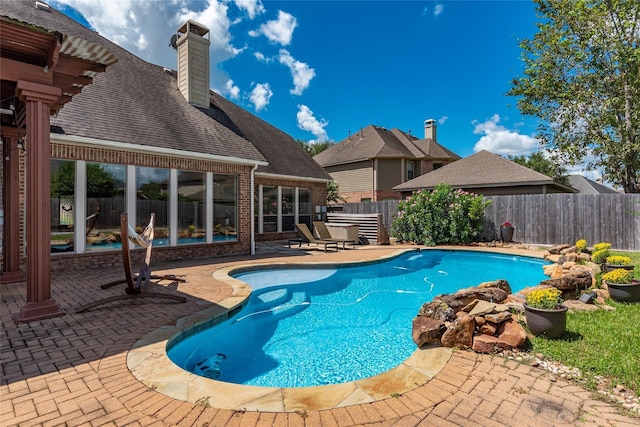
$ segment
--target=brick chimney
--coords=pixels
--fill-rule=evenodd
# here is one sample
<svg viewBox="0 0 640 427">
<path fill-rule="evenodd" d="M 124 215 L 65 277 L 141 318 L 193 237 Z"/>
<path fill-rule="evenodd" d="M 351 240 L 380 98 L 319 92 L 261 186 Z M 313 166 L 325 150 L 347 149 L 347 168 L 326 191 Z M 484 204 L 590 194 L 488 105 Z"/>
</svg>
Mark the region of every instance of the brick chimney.
<svg viewBox="0 0 640 427">
<path fill-rule="evenodd" d="M 177 37 L 175 40 L 175 47 L 178 53 L 178 72 L 177 76 L 178 88 L 189 103 L 199 106 L 206 107 L 210 107 L 209 68 L 209 55 L 210 39 L 204 37 L 209 33 L 209 29 L 203 25 L 192 20 L 189 20 L 177 30 Z"/>
<path fill-rule="evenodd" d="M 436 120 L 434 119 L 428 119 L 424 121 L 425 139 L 432 139 L 435 143 L 436 141 Z"/>
</svg>

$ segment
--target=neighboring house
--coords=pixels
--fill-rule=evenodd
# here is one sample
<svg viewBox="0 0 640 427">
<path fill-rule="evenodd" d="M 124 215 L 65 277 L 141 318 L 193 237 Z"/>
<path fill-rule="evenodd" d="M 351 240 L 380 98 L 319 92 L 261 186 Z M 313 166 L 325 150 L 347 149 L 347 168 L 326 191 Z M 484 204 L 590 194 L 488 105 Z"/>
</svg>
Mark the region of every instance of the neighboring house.
<svg viewBox="0 0 640 427">
<path fill-rule="evenodd" d="M 2 279 L 29 271 L 28 247 L 43 246 L 51 255 L 51 270 L 122 264 L 117 241 L 121 212 L 127 212 L 133 227 L 144 227 L 154 212 L 156 235 L 161 238 L 154 244 L 153 261 L 254 252 L 254 242 L 295 236 L 294 224 L 301 221 L 310 225 L 317 206 L 326 205 L 326 184 L 332 178 L 288 135 L 209 90 L 209 29 L 191 20 L 180 27 L 175 37 L 166 36 L 174 42 L 179 58 L 177 72 L 144 61 L 42 2 L 4 0 L 0 6 L 2 25 L 2 112 L 16 112 L 15 117 L 2 114 L 3 173 L 2 210 L 13 222 L 11 227 L 0 226 L 3 238 Z M 42 151 L 30 136 L 29 111 L 20 89 L 20 80 L 44 81 L 47 77 L 62 87 L 61 100 L 45 100 L 46 112 L 57 113 L 42 126 L 51 149 Z M 47 176 L 37 196 L 47 202 L 38 213 L 47 233 L 39 241 L 25 240 L 35 235 L 23 214 L 37 201 L 27 194 L 25 172 Z M 9 33 L 25 28 L 49 35 L 45 48 L 25 50 L 30 38 L 11 44 Z M 57 60 L 66 52 L 84 52 L 97 56 L 96 65 L 83 56 L 82 65 Z M 8 73 L 7 64 L 22 66 L 25 72 Z M 114 57 L 108 68 L 98 62 L 109 54 Z M 31 166 L 27 159 L 40 158 L 39 166 Z M 79 73 L 75 80 L 68 76 L 69 68 Z M 18 147 L 24 141 L 25 151 Z"/>
<path fill-rule="evenodd" d="M 580 175 L 569 175 L 568 177 L 570 186 L 575 189 L 578 193 L 583 194 L 617 194 L 621 193 L 616 190 Z"/>
<path fill-rule="evenodd" d="M 394 187 L 395 191 L 401 192 L 404 197 L 423 189 L 430 190 L 440 183 L 448 184 L 454 188 L 463 190 L 487 196 L 492 195 L 565 193 L 576 192 L 572 188 L 556 182 L 552 178 L 497 155 L 484 150 L 477 153 Z"/>
<path fill-rule="evenodd" d="M 371 124 L 312 158 L 327 171 L 338 185 L 339 195 L 348 202 L 377 201 L 388 199 L 400 199 L 400 193 L 394 190 L 394 187 L 459 159 L 459 156 L 436 142 L 436 129 L 435 120 L 430 119 L 425 121 L 425 138 L 421 139 L 394 128 L 389 130 Z"/>
</svg>

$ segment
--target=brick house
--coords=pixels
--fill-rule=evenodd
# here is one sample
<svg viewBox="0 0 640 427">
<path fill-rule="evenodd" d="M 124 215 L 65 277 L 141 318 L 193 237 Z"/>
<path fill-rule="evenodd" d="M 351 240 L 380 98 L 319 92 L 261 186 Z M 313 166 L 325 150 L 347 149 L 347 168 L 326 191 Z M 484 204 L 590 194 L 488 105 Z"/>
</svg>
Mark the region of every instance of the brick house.
<svg viewBox="0 0 640 427">
<path fill-rule="evenodd" d="M 209 30 L 197 22 L 187 21 L 172 38 L 179 58 L 177 71 L 150 64 L 78 23 L 41 1 L 2 1 L 0 16 L 2 26 L 2 146 L 3 150 L 2 191 L 2 282 L 25 280 L 31 282 L 29 265 L 47 257 L 38 270 L 45 271 L 119 265 L 119 215 L 126 211 L 134 228 L 145 227 L 152 212 L 155 216 L 154 261 L 253 253 L 255 242 L 293 237 L 295 222 L 311 224 L 316 207 L 326 205 L 326 184 L 332 178 L 314 162 L 292 137 L 209 90 Z M 29 120 L 29 104 L 21 91 L 21 80 L 41 79 L 45 76 L 63 89 L 56 99 L 43 105 L 48 114 L 37 135 Z M 42 56 L 34 59 L 31 52 L 20 51 L 31 39 L 28 32 L 46 39 L 32 49 Z M 67 67 L 73 54 L 77 55 L 75 80 L 68 76 Z M 40 181 L 40 187 L 29 192 L 28 181 Z M 134 260 L 141 259 L 141 251 L 134 251 Z M 38 256 L 29 252 L 38 246 Z M 40 137 L 51 145 L 40 145 Z M 108 56 L 109 64 L 99 62 Z"/>
</svg>

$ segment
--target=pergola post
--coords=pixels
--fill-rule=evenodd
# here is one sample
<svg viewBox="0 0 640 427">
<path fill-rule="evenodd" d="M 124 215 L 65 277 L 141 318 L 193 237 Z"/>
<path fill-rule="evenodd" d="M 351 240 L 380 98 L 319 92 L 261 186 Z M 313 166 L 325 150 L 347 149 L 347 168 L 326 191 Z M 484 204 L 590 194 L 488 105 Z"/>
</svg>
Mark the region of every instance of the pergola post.
<svg viewBox="0 0 640 427">
<path fill-rule="evenodd" d="M 4 237 L 2 244 L 3 256 L 3 268 L 0 274 L 0 284 L 5 284 L 25 281 L 25 276 L 20 270 L 20 200 L 19 195 L 20 167 L 19 150 L 17 146 L 19 136 L 16 128 L 2 127 L 3 145 L 3 158 L 5 163 L 3 171 L 3 178 L 5 206 L 4 215 L 4 226 L 5 230 Z"/>
<path fill-rule="evenodd" d="M 13 313 L 14 320 L 22 322 L 26 322 L 60 316 L 66 314 L 51 297 L 50 264 L 50 231 L 51 226 L 50 211 L 50 162 L 51 156 L 50 123 L 51 106 L 58 102 L 62 92 L 60 88 L 52 86 L 23 81 L 17 81 L 16 94 L 26 104 L 26 199 L 27 301 L 18 313 Z"/>
</svg>

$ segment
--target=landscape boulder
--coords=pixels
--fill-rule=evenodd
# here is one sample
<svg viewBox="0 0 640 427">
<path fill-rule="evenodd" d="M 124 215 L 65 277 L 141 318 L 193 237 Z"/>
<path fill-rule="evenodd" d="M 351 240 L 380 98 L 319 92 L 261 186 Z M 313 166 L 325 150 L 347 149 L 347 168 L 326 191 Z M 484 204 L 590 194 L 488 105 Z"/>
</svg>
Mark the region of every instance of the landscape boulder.
<svg viewBox="0 0 640 427">
<path fill-rule="evenodd" d="M 446 325 L 443 321 L 424 316 L 417 316 L 413 319 L 412 332 L 412 338 L 418 347 L 433 343 L 439 343 L 442 336 L 447 329 Z"/>
</svg>

